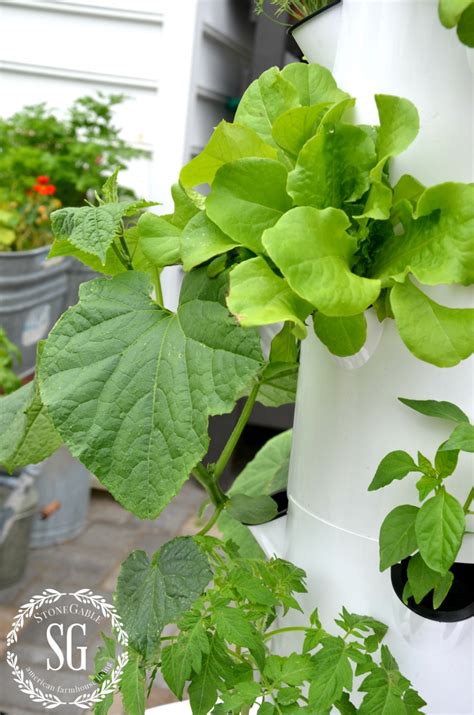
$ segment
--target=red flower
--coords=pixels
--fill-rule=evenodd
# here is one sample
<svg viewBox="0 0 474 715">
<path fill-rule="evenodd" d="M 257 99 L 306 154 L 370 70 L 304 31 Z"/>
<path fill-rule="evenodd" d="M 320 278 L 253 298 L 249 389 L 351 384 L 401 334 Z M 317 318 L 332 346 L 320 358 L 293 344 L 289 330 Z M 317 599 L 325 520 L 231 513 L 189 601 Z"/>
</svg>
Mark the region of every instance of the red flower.
<svg viewBox="0 0 474 715">
<path fill-rule="evenodd" d="M 36 178 L 37 184 L 41 184 L 46 185 L 44 184 L 49 184 L 50 180 L 50 177 L 45 175 L 41 175 Z"/>
<path fill-rule="evenodd" d="M 56 192 L 56 188 L 55 186 L 51 184 L 45 185 L 35 184 L 33 187 L 33 191 L 37 192 L 39 194 L 44 196 L 49 195 L 54 195 Z"/>
</svg>

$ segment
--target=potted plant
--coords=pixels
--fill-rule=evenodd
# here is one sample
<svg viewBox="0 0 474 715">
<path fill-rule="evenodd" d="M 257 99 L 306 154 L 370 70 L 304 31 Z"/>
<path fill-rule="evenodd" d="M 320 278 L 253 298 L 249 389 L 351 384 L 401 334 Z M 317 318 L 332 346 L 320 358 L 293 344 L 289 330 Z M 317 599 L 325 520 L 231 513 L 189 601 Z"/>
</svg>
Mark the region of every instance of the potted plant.
<svg viewBox="0 0 474 715">
<path fill-rule="evenodd" d="M 62 205 L 81 205 L 89 192 L 99 188 L 107 175 L 130 158 L 141 156 L 145 153 L 126 145 L 113 123 L 113 108 L 125 98 L 120 95 L 104 96 L 100 94 L 96 97 L 82 97 L 74 102 L 64 119 L 58 117 L 44 104 L 26 107 L 9 118 L 0 120 L 0 211 L 0 322 L 23 355 L 22 367 L 24 374 L 31 373 L 35 363 L 37 341 L 46 335 L 66 306 L 76 301 L 79 282 L 94 275 L 88 266 L 58 255 L 46 262 L 53 238 L 50 221 L 50 213 Z M 122 189 L 126 196 L 130 191 Z"/>
<path fill-rule="evenodd" d="M 369 487 L 370 491 L 378 490 L 409 475 L 417 475 L 416 487 L 421 507 L 410 504 L 397 505 L 385 518 L 381 526 L 379 538 L 380 571 L 391 568 L 391 579 L 397 594 L 410 609 L 426 618 L 448 622 L 457 622 L 474 616 L 474 601 L 471 588 L 473 567 L 472 554 L 474 543 L 472 528 L 469 528 L 473 513 L 474 488 L 461 496 L 462 502 L 452 493 L 456 486 L 456 475 L 468 466 L 459 462 L 463 452 L 474 452 L 474 428 L 466 414 L 454 404 L 446 402 L 400 398 L 400 402 L 423 415 L 451 422 L 450 436 L 440 444 L 432 460 L 419 451 L 415 459 L 403 450 L 392 451 L 383 458 Z"/>
<path fill-rule="evenodd" d="M 343 115 L 355 104 L 322 66 L 294 64 L 281 71 L 270 69 L 249 87 L 240 104 L 233 124 L 220 123 L 203 152 L 185 167 L 174 190 L 175 212 L 166 218 L 144 213 L 133 230 L 123 221 L 139 208 L 116 201 L 116 179 L 108 182 L 97 206 L 60 210 L 52 216 L 57 243 L 73 252 L 91 254 L 111 274 L 110 261 L 118 261 L 113 279 L 93 281 L 81 289 L 80 300 L 57 322 L 39 355 L 37 386 L 41 413 L 55 438 L 59 436 L 125 507 L 141 518 L 156 518 L 192 473 L 207 491 L 214 511 L 199 535 L 203 537 L 222 516 L 239 540 L 244 525 L 270 521 L 279 511 L 270 494 L 279 479 L 279 462 L 274 460 L 262 485 L 227 495 L 218 483 L 256 400 L 275 406 L 294 399 L 301 341 L 301 365 L 289 483 L 289 508 L 286 553 L 308 573 L 308 616 L 316 602 L 330 622 L 344 602 L 391 624 L 388 637 L 407 672 L 425 683 L 428 698 L 438 707 L 441 690 L 420 669 L 421 656 L 402 636 L 390 603 L 398 600 L 387 577 L 378 573 L 377 517 L 384 503 L 367 505 L 366 487 L 385 443 L 397 432 L 409 441 L 419 437 L 416 426 L 407 434 L 393 403 L 393 390 L 416 396 L 419 390 L 449 390 L 463 407 L 472 343 L 468 328 L 472 313 L 466 308 L 442 306 L 428 296 L 429 286 L 447 282 L 458 293 L 472 281 L 467 255 L 472 234 L 474 186 L 452 182 L 426 188 L 408 174 L 394 184 L 389 179 L 389 160 L 406 150 L 418 132 L 418 114 L 410 101 L 389 95 L 377 95 L 379 126 L 350 124 Z M 160 564 L 180 562 L 175 552 L 172 558 L 157 554 L 150 563 L 142 554 L 131 556 L 116 594 L 124 619 L 140 641 L 143 623 L 155 622 L 155 604 L 125 575 L 136 568 L 141 583 L 163 583 Z M 248 399 L 228 443 L 214 465 L 205 464 L 208 416 L 230 411 L 238 398 L 246 394 Z M 175 314 L 162 305 L 160 274 L 166 266 L 181 262 L 187 274 Z M 429 672 L 440 681 L 447 662 L 468 662 L 463 649 L 449 654 L 441 648 L 429 662 Z M 264 358 L 257 328 L 275 322 L 282 325 Z M 403 691 L 384 675 L 383 702 L 403 702 Z M 138 671 L 147 665 L 147 652 L 139 649 Z M 5 413 L 19 409 L 6 398 L 0 404 Z M 192 187 L 211 184 L 206 198 Z M 283 635 L 290 650 L 295 631 Z M 288 462 L 288 449 L 274 453 Z M 179 573 L 192 572 L 187 560 Z M 23 392 L 25 410 L 31 398 Z M 193 670 L 199 677 L 201 660 Z"/>
</svg>

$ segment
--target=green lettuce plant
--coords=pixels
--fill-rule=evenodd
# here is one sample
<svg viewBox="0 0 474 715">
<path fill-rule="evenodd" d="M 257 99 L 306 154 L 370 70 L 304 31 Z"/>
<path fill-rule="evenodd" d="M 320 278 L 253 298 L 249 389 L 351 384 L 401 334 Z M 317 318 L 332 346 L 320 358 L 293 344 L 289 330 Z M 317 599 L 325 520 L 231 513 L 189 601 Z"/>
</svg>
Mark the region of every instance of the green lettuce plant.
<svg viewBox="0 0 474 715">
<path fill-rule="evenodd" d="M 219 482 L 256 401 L 272 408 L 295 400 L 300 342 L 311 329 L 335 355 L 352 355 L 363 346 L 366 336 L 365 310 L 373 307 L 381 321 L 394 319 L 403 342 L 417 357 L 439 366 L 455 365 L 473 352 L 469 323 L 473 311 L 443 307 L 429 298 L 418 285 L 472 284 L 472 246 L 474 235 L 474 185 L 452 183 L 426 188 L 409 175 L 391 186 L 388 161 L 408 147 L 418 132 L 418 112 L 408 100 L 378 94 L 379 126 L 354 125 L 346 119 L 355 101 L 339 88 L 328 71 L 317 65 L 294 64 L 282 70 L 270 69 L 251 85 L 240 102 L 234 123 L 219 123 L 205 149 L 182 170 L 179 183 L 172 187 L 174 211 L 162 217 L 145 211 L 149 202 L 119 200 L 116 173 L 107 181 L 95 205 L 61 209 L 51 216 L 55 239 L 50 255 L 73 255 L 107 277 L 82 285 L 79 302 L 63 315 L 39 350 L 35 382 L 0 399 L 0 461 L 9 469 L 44 459 L 63 441 L 124 507 L 140 518 L 155 519 L 192 475 L 206 489 L 209 513 L 199 535 L 204 538 L 217 521 L 228 540 L 240 543 L 238 559 L 258 557 L 246 525 L 268 522 L 278 511 L 271 494 L 281 488 L 289 455 L 288 434 L 269 444 L 228 494 Z M 117 604 L 137 645 L 130 678 L 143 684 L 143 670 L 159 666 L 161 627 L 184 617 L 210 580 L 205 542 L 190 539 L 165 546 L 149 560 L 143 553 L 133 556 L 123 574 L 135 570 L 147 588 L 140 589 L 131 575 L 118 581 Z M 208 417 L 230 412 L 241 397 L 247 398 L 230 439 L 215 463 L 208 464 Z M 181 265 L 186 273 L 175 313 L 162 304 L 161 274 L 170 265 Z M 377 675 L 381 696 L 366 712 L 381 712 L 379 704 L 406 697 L 406 680 Z M 279 322 L 281 326 L 268 351 L 262 349 L 259 327 Z M 342 663 L 344 687 L 349 693 L 350 669 Z M 199 680 L 203 660 L 196 657 L 192 670 Z M 404 705 L 406 713 L 419 712 L 419 702 Z"/>
<path fill-rule="evenodd" d="M 473 513 L 474 487 L 470 491 L 463 506 L 448 490 L 446 481 L 455 471 L 460 451 L 474 452 L 474 427 L 465 413 L 452 403 L 432 400 L 414 400 L 399 398 L 402 403 L 421 414 L 450 421 L 456 424 L 448 439 L 441 444 L 432 462 L 419 451 L 416 460 L 404 451 L 392 451 L 383 458 L 369 487 L 369 491 L 377 490 L 405 477 L 409 474 L 418 474 L 416 485 L 421 506 L 406 504 L 395 507 L 384 520 L 381 526 L 379 539 L 380 553 L 380 571 L 384 570 L 408 558 L 407 581 L 403 593 L 404 601 L 411 597 L 419 604 L 431 591 L 434 610 L 439 608 L 448 594 L 454 578 L 451 568 L 455 561 L 466 532 L 465 516 Z"/>
</svg>

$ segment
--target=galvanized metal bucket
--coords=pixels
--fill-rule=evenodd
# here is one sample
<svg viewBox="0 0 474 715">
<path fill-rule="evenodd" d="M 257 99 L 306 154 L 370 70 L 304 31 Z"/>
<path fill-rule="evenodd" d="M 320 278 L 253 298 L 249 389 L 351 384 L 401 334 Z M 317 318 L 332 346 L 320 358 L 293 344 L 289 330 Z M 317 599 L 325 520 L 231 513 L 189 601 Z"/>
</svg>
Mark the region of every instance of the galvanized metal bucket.
<svg viewBox="0 0 474 715">
<path fill-rule="evenodd" d="M 34 478 L 35 486 L 39 495 L 37 512 L 33 524 L 31 536 L 31 547 L 44 547 L 63 542 L 75 538 L 86 526 L 91 486 L 91 476 L 89 471 L 76 459 L 72 456 L 67 448 L 63 446 L 53 455 L 39 464 L 26 466 L 25 471 Z"/>
<path fill-rule="evenodd" d="M 20 348 L 23 356 L 22 366 L 19 370 L 21 377 L 30 373 L 34 370 L 36 355 L 36 347 L 39 340 L 47 336 L 51 328 L 65 309 L 68 291 L 68 270 L 70 259 L 59 257 L 46 261 L 49 246 L 28 251 L 10 252 L 0 252 L 0 325 L 6 331 L 8 338 Z"/>
<path fill-rule="evenodd" d="M 30 544 L 30 537 L 32 525 L 38 502 L 38 495 L 34 487 L 34 479 L 24 472 L 19 476 L 0 476 L 0 590 L 7 588 L 15 584 L 22 578 L 27 562 Z"/>
</svg>

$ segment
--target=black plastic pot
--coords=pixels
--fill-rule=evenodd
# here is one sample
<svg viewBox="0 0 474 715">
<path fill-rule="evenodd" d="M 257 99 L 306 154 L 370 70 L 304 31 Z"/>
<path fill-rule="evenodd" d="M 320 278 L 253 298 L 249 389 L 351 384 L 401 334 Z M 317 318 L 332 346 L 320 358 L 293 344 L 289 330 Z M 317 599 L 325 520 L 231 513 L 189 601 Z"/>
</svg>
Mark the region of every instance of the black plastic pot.
<svg viewBox="0 0 474 715">
<path fill-rule="evenodd" d="M 433 608 L 431 591 L 418 605 L 411 596 L 405 605 L 411 611 L 427 619 L 439 622 L 458 622 L 474 616 L 474 564 L 460 563 L 456 562 L 451 568 L 454 578 L 451 588 L 446 598 L 438 609 Z M 402 596 L 404 588 L 407 582 L 407 569 L 409 558 L 391 568 L 391 579 L 393 587 L 399 599 L 403 602 Z"/>
</svg>

